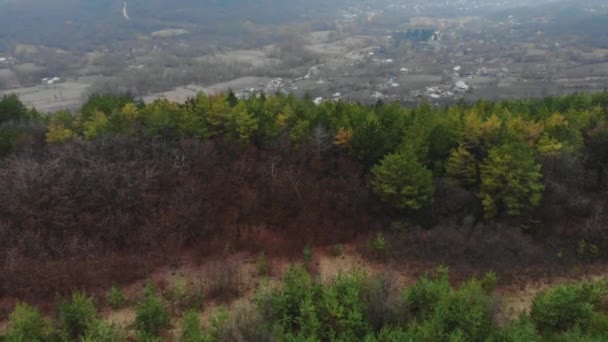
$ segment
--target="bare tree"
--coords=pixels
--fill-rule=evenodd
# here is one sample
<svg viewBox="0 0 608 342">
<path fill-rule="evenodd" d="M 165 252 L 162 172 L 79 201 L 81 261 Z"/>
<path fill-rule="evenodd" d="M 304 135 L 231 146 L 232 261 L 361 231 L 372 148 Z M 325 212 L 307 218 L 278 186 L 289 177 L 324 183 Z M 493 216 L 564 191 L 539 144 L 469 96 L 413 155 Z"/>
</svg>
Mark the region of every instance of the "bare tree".
<svg viewBox="0 0 608 342">
<path fill-rule="evenodd" d="M 285 170 L 285 175 L 290 185 L 296 194 L 299 200 L 301 198 L 301 193 L 299 187 L 303 179 L 303 172 L 301 167 L 290 164 Z"/>
<path fill-rule="evenodd" d="M 323 126 L 317 125 L 312 131 L 310 138 L 310 142 L 314 153 L 317 160 L 321 160 L 322 154 L 328 151 L 332 148 L 332 137 Z"/>
<path fill-rule="evenodd" d="M 281 157 L 273 157 L 268 163 L 268 165 L 266 173 L 271 180 L 271 182 L 275 182 L 274 181 L 277 177 L 279 173 L 279 165 L 281 161 Z"/>
</svg>

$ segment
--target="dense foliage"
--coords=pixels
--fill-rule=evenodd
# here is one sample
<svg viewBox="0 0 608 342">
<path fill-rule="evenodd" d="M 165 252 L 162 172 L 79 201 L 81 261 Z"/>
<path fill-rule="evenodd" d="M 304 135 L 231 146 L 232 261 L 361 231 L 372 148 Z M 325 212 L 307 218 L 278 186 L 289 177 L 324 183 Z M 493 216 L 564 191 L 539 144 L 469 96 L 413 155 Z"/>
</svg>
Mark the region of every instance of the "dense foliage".
<svg viewBox="0 0 608 342">
<path fill-rule="evenodd" d="M 446 176 L 462 182 L 465 186 L 478 187 L 486 215 L 521 215 L 524 208 L 532 209 L 540 205 L 544 188 L 541 170 L 543 158 L 556 155 L 583 153 L 589 167 L 595 171 L 602 187 L 605 155 L 603 149 L 608 131 L 606 112 L 607 94 L 570 96 L 537 100 L 511 100 L 498 103 L 479 102 L 472 105 L 461 104 L 446 108 L 431 108 L 427 103 L 413 109 L 400 108 L 393 104 L 370 106 L 337 102 L 326 102 L 316 107 L 309 99 L 299 100 L 290 96 L 261 96 L 239 101 L 231 92 L 226 96 L 208 96 L 201 94 L 183 104 L 159 100 L 147 105 L 138 102 L 128 95 L 110 96 L 93 95 L 77 114 L 61 112 L 49 117 L 46 137 L 49 144 L 65 143 L 77 139 L 87 140 L 123 136 L 170 141 L 192 138 L 205 140 L 220 136 L 232 142 L 270 149 L 285 138 L 289 149 L 309 149 L 320 159 L 330 152 L 347 155 L 361 162 L 375 174 L 374 188 L 385 201 L 399 208 L 416 210 L 431 202 L 433 191 L 429 170 L 435 179 Z M 0 118 L 2 122 L 30 120 L 34 117 L 13 95 L 0 102 Z"/>
<path fill-rule="evenodd" d="M 316 106 L 309 97 L 301 99 L 281 94 L 238 99 L 231 93 L 211 96 L 200 94 L 182 104 L 161 100 L 145 104 L 129 95 L 93 95 L 78 112 L 60 112 L 43 117 L 23 106 L 14 95 L 0 100 L 0 175 L 0 256 L 3 260 L 0 275 L 0 293 L 20 297 L 36 294 L 51 296 L 67 283 L 82 287 L 101 280 L 108 286 L 126 277 L 120 264 L 144 265 L 173 255 L 185 246 L 219 237 L 225 250 L 253 241 L 253 229 L 264 227 L 305 236 L 296 242 L 275 247 L 291 254 L 310 242 L 338 242 L 357 234 L 391 230 L 392 251 L 384 246 L 382 255 L 422 256 L 451 262 L 462 259 L 495 267 L 500 264 L 560 262 L 568 258 L 589 262 L 608 255 L 608 224 L 604 196 L 608 158 L 608 93 L 497 102 L 460 103 L 447 107 L 433 107 L 426 103 L 412 109 L 379 102 L 375 106 L 328 101 Z M 47 263 L 60 260 L 63 273 L 49 275 Z M 42 282 L 48 285 L 44 289 L 31 285 Z M 116 253 L 126 253 L 126 259 L 116 258 Z"/>
<path fill-rule="evenodd" d="M 497 279 L 491 272 L 481 279 L 471 279 L 457 286 L 451 286 L 447 269 L 441 267 L 432 275 L 425 275 L 408 288 L 399 288 L 394 278 L 382 274 L 371 277 L 361 272 L 342 273 L 326 283 L 314 278 L 301 266 L 288 267 L 279 285 L 259 287 L 254 304 L 238 304 L 230 312 L 219 306 L 202 324 L 200 312 L 194 309 L 185 311 L 179 330 L 182 341 L 193 342 L 238 341 L 491 341 L 499 342 L 518 341 L 602 341 L 608 339 L 608 313 L 605 306 L 608 296 L 608 283 L 604 280 L 565 284 L 550 288 L 536 295 L 529 311 L 509 316 L 495 290 Z M 69 305 L 70 319 L 65 319 L 65 304 L 59 304 L 57 321 L 45 320 L 37 310 L 24 304 L 18 304 L 10 319 L 6 341 L 60 341 L 64 340 L 103 341 L 116 341 L 126 334 L 124 330 L 96 318 L 91 300 L 77 293 Z M 167 301 L 148 284 L 137 311 L 135 320 L 131 326 L 137 333 L 139 341 L 162 340 L 177 340 L 167 332 L 172 327 L 164 307 Z"/>
</svg>

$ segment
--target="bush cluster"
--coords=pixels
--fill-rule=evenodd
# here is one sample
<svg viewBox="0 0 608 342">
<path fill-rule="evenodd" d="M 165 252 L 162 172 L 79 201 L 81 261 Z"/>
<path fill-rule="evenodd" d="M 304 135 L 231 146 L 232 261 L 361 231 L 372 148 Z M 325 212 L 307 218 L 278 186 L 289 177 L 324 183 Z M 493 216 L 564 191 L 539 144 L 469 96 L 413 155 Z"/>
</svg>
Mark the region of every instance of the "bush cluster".
<svg viewBox="0 0 608 342">
<path fill-rule="evenodd" d="M 369 276 L 360 272 L 341 273 L 326 283 L 314 279 L 303 266 L 295 265 L 287 268 L 279 286 L 260 286 L 254 303 L 237 302 L 231 311 L 219 306 L 203 324 L 199 310 L 191 309 L 185 313 L 181 322 L 180 340 L 185 342 L 256 341 L 476 341 L 504 342 L 509 341 L 602 341 L 608 339 L 608 311 L 605 305 L 608 300 L 608 279 L 559 285 L 541 292 L 534 298 L 531 309 L 511 321 L 498 323 L 497 316 L 502 307 L 495 291 L 497 282 L 496 275 L 491 273 L 480 279 L 471 278 L 458 286 L 451 285 L 447 268 L 441 266 L 432 274 L 425 275 L 408 288 L 399 288 L 391 274 Z M 12 313 L 4 341 L 117 341 L 126 339 L 126 332 L 99 319 L 92 299 L 81 293 L 75 293 L 70 300 L 59 302 L 57 319 L 53 321 L 45 318 L 34 308 L 20 302 Z M 164 302 L 157 294 L 153 286 L 148 284 L 138 305 L 133 327 L 140 341 L 153 341 L 171 338 L 165 332 L 171 323 Z"/>
</svg>

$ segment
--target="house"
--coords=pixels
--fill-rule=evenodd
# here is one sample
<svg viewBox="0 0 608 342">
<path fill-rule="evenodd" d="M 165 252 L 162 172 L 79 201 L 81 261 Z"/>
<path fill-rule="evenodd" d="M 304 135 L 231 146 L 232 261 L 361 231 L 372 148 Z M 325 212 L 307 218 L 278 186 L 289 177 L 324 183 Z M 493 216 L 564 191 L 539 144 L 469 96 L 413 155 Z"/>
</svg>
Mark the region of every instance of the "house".
<svg viewBox="0 0 608 342">
<path fill-rule="evenodd" d="M 51 78 L 44 78 L 41 80 L 43 84 L 51 85 L 56 84 L 61 82 L 63 80 L 59 77 L 53 77 Z"/>
<path fill-rule="evenodd" d="M 455 84 L 455 88 L 456 90 L 465 92 L 469 90 L 471 88 L 463 81 L 457 81 Z"/>
</svg>

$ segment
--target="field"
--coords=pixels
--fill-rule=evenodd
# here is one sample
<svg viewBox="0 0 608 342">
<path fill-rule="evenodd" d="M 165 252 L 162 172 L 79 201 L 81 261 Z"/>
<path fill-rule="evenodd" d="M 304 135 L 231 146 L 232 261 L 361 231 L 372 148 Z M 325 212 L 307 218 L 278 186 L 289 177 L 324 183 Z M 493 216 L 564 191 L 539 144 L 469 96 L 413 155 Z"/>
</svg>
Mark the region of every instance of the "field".
<svg viewBox="0 0 608 342">
<path fill-rule="evenodd" d="M 17 94 L 27 106 L 34 107 L 41 112 L 54 112 L 58 110 L 68 109 L 72 110 L 80 107 L 88 95 L 87 90 L 91 84 L 75 82 L 64 82 L 51 85 L 41 85 L 30 87 L 12 89 L 9 91 L 0 92 L 0 95 L 11 94 Z"/>
</svg>

